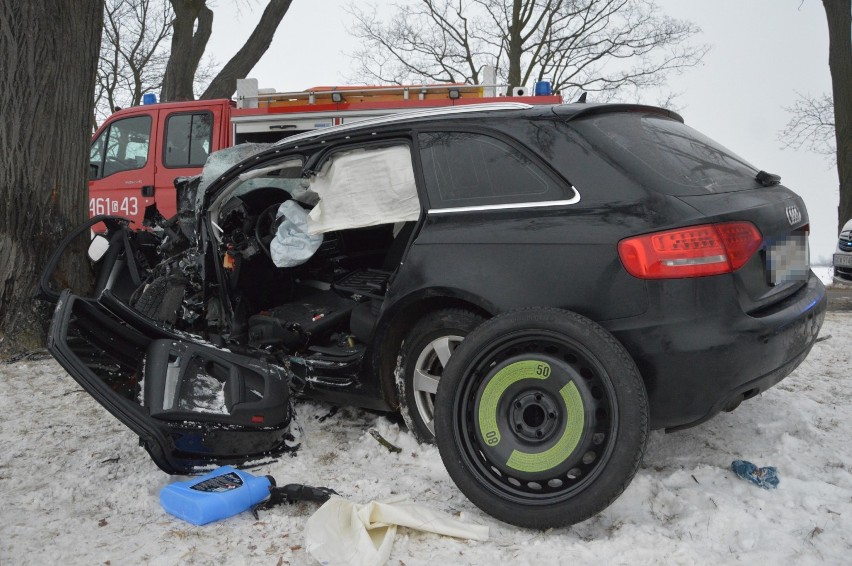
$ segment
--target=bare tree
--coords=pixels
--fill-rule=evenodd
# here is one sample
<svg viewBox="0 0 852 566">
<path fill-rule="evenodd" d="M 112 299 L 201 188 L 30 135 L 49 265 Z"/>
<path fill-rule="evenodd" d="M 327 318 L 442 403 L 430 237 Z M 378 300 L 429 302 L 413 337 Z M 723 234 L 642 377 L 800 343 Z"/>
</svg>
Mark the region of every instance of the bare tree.
<svg viewBox="0 0 852 566">
<path fill-rule="evenodd" d="M 701 30 L 694 24 L 664 16 L 652 0 L 406 0 L 387 21 L 380 18 L 375 6 L 365 10 L 353 4 L 348 9 L 355 19 L 353 35 L 362 40 L 362 46 L 354 55 L 357 78 L 368 81 L 401 83 L 419 80 L 480 84 L 483 65 L 496 66 L 499 78 L 511 87 L 551 78 L 555 89 L 563 92 L 577 90 L 600 93 L 599 98 L 608 98 L 628 87 L 633 91 L 664 85 L 667 76 L 698 64 L 708 49 L 706 45 L 693 45 L 688 42 Z"/>
<path fill-rule="evenodd" d="M 833 155 L 836 161 L 839 180 L 838 231 L 852 216 L 852 0 L 822 0 L 828 24 L 829 42 L 829 56 L 828 60 L 832 83 L 832 95 L 808 96 L 799 95 L 793 106 L 786 108 L 791 114 L 791 119 L 779 136 L 786 147 L 803 148 L 825 155 Z"/>
<path fill-rule="evenodd" d="M 201 96 L 202 99 L 229 98 L 236 91 L 236 79 L 245 78 L 269 47 L 279 25 L 290 6 L 292 0 L 271 0 L 267 6 L 259 22 L 246 42 L 214 78 Z"/>
<path fill-rule="evenodd" d="M 837 165 L 839 181 L 838 231 L 848 219 L 852 218 L 852 0 L 823 0 L 827 18 L 829 34 L 829 64 L 832 80 L 832 90 L 834 105 L 835 136 L 837 152 Z"/>
<path fill-rule="evenodd" d="M 159 93 L 168 57 L 168 45 L 171 35 L 173 12 L 168 0 L 106 0 L 104 15 L 104 24 L 95 94 L 96 120 L 102 120 L 117 108 L 138 105 L 145 93 Z"/>
<path fill-rule="evenodd" d="M 214 13 L 205 0 L 170 0 L 174 13 L 171 53 L 164 75 L 162 89 L 162 100 L 190 100 L 194 98 L 193 81 L 212 32 Z M 236 79 L 245 77 L 268 49 L 277 28 L 291 5 L 292 0 L 269 0 L 259 22 L 246 42 L 212 81 L 200 98 L 207 99 L 229 97 L 236 89 Z"/>
<path fill-rule="evenodd" d="M 3 71 L 0 75 L 0 173 L 0 334 L 0 353 L 4 355 L 43 346 L 45 314 L 31 297 L 42 267 L 62 236 L 85 219 L 87 212 L 87 155 L 96 71 L 104 5 L 104 0 L 77 0 L 71 5 L 65 0 L 43 0 L 36 2 L 1 0 L 0 5 L 0 52 L 3 58 Z M 83 262 L 69 262 L 59 265 L 62 280 L 72 286 L 87 278 Z"/>
<path fill-rule="evenodd" d="M 212 32 L 213 12 L 207 5 L 205 0 L 170 0 L 174 11 L 173 32 L 171 43 L 171 54 L 164 75 L 161 97 L 165 101 L 194 99 L 193 82 L 194 77 Z"/>
<path fill-rule="evenodd" d="M 797 93 L 797 98 L 793 105 L 783 108 L 792 115 L 785 128 L 779 133 L 779 138 L 783 143 L 785 148 L 804 149 L 836 159 L 836 148 L 834 110 L 833 100 L 830 95 L 824 94 L 817 96 L 804 95 Z"/>
</svg>

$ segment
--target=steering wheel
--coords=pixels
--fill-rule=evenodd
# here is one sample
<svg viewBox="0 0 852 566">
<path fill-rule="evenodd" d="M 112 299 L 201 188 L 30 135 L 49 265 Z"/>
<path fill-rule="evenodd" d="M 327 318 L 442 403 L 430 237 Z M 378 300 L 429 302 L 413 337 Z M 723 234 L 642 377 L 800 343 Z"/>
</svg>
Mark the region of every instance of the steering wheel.
<svg viewBox="0 0 852 566">
<path fill-rule="evenodd" d="M 275 237 L 278 228 L 285 218 L 284 216 L 277 217 L 277 213 L 281 203 L 276 203 L 269 206 L 262 211 L 258 217 L 254 227 L 254 234 L 255 238 L 260 245 L 260 248 L 267 257 L 271 258 L 271 253 L 270 249 L 271 243 Z"/>
</svg>

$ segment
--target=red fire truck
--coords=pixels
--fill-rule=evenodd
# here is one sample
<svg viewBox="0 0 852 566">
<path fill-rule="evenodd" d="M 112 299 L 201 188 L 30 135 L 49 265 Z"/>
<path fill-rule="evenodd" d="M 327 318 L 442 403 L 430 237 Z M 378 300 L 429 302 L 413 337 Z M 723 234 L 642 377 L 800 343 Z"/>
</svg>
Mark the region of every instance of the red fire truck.
<svg viewBox="0 0 852 566">
<path fill-rule="evenodd" d="M 91 215 L 106 214 L 126 216 L 140 226 L 146 207 L 154 203 L 166 218 L 176 212 L 174 181 L 177 177 L 197 175 L 211 152 L 244 142 L 273 142 L 293 134 L 361 119 L 419 108 L 506 101 L 505 97 L 497 97 L 498 87 L 446 84 L 440 85 L 315 87 L 304 91 L 279 93 L 269 89 L 258 89 L 256 79 L 244 79 L 238 83 L 236 101 L 227 99 L 145 104 L 117 111 L 104 122 L 94 135 L 90 155 L 89 205 Z M 562 99 L 536 84 L 538 95 L 532 95 L 522 88 L 514 90 L 513 101 L 535 104 L 557 104 Z"/>
</svg>

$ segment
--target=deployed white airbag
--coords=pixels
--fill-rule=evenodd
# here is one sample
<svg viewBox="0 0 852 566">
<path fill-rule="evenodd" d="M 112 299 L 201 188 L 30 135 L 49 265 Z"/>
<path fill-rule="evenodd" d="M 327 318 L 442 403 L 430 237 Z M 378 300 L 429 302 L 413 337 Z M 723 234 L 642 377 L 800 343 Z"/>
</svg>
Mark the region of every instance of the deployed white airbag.
<svg viewBox="0 0 852 566">
<path fill-rule="evenodd" d="M 308 214 L 295 200 L 287 200 L 280 205 L 277 214 L 277 219 L 283 215 L 284 219 L 277 229 L 276 234 L 270 245 L 270 253 L 274 264 L 278 267 L 293 267 L 302 264 L 312 257 L 324 240 L 322 234 L 308 234 Z"/>
<path fill-rule="evenodd" d="M 309 232 L 315 234 L 336 230 L 365 227 L 382 224 L 417 220 L 421 211 L 415 183 L 409 146 L 395 146 L 375 149 L 360 149 L 341 153 L 334 156 L 312 180 L 310 189 L 319 195 L 320 200 L 309 216 Z"/>
</svg>

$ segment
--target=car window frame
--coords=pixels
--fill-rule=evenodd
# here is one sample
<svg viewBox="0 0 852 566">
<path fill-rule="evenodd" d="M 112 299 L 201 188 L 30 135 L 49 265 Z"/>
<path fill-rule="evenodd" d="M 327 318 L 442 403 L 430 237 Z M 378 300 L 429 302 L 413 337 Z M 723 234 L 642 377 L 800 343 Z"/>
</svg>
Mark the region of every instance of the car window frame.
<svg viewBox="0 0 852 566">
<path fill-rule="evenodd" d="M 90 156 L 89 161 L 90 167 L 93 162 L 91 159 L 91 148 L 101 142 L 100 157 L 98 164 L 98 175 L 89 177 L 90 180 L 101 180 L 120 173 L 142 169 L 148 166 L 150 160 L 154 120 L 152 116 L 148 114 L 141 114 L 139 115 L 123 117 L 113 121 L 90 143 Z M 109 150 L 109 139 L 114 128 L 123 121 L 146 119 L 148 120 L 148 135 L 147 150 L 144 163 L 135 167 L 131 167 L 110 172 L 109 174 L 104 174 L 108 150 Z"/>
<path fill-rule="evenodd" d="M 161 160 L 163 167 L 167 169 L 182 169 L 203 167 L 204 163 L 198 164 L 191 163 L 176 165 L 169 165 L 167 161 L 168 153 L 169 128 L 170 120 L 175 117 L 182 116 L 188 116 L 205 115 L 209 116 L 211 126 L 208 140 L 209 142 L 209 149 L 205 161 L 213 151 L 213 126 L 215 119 L 213 112 L 209 110 L 191 110 L 189 111 L 180 111 L 168 113 L 162 123 L 164 132 L 162 137 Z M 192 138 L 192 120 L 190 123 L 190 141 Z"/>
<path fill-rule="evenodd" d="M 242 179 L 243 175 L 256 169 L 263 169 L 269 167 L 275 162 L 284 163 L 291 160 L 301 162 L 301 176 L 304 177 L 307 157 L 303 152 L 294 152 L 292 153 L 275 153 L 256 163 L 252 163 L 251 167 L 243 168 L 233 171 L 229 169 L 233 174 L 223 176 L 216 180 L 214 184 L 221 184 L 213 192 L 206 195 L 203 208 L 204 214 L 208 217 L 211 227 L 215 225 L 214 219 L 220 212 L 223 205 L 232 198 L 240 198 L 234 194 L 239 186 L 247 181 Z M 218 241 L 218 234 L 215 230 L 212 232 L 214 240 Z M 290 192 L 283 188 L 279 188 L 283 191 Z"/>
<path fill-rule="evenodd" d="M 307 156 L 303 172 L 304 177 L 308 177 L 322 170 L 328 162 L 337 154 L 362 149 L 377 149 L 405 145 L 409 151 L 413 176 L 420 208 L 420 215 L 417 222 L 421 222 L 428 212 L 428 202 L 420 168 L 419 153 L 414 134 L 412 129 L 407 128 L 401 132 L 398 128 L 388 132 L 377 131 L 368 133 L 363 137 L 359 136 L 353 139 L 348 136 L 341 139 L 319 140 L 316 144 L 312 143 L 308 145 L 297 145 L 287 150 L 300 150 Z"/>
<path fill-rule="evenodd" d="M 571 181 L 564 177 L 534 151 L 520 141 L 505 133 L 494 129 L 474 126 L 463 126 L 452 124 L 432 124 L 411 129 L 415 151 L 414 155 L 417 169 L 416 173 L 418 182 L 422 189 L 422 196 L 425 200 L 427 214 L 441 214 L 466 212 L 561 206 L 572 205 L 580 201 L 580 193 Z M 501 203 L 464 204 L 455 205 L 434 199 L 428 188 L 422 157 L 419 135 L 427 133 L 459 133 L 480 135 L 498 140 L 516 151 L 533 163 L 537 170 L 562 191 L 564 198 L 553 200 L 522 200 L 522 194 L 517 202 Z"/>
</svg>

